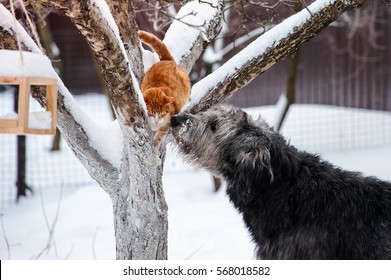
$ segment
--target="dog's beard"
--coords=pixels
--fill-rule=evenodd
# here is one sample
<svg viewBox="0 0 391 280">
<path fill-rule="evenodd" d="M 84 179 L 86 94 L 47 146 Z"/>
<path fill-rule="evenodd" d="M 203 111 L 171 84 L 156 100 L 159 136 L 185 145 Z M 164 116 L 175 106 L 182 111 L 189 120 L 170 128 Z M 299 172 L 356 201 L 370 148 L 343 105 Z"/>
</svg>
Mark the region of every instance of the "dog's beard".
<svg viewBox="0 0 391 280">
<path fill-rule="evenodd" d="M 180 153 L 184 155 L 188 155 L 190 154 L 192 149 L 191 148 L 192 146 L 187 134 L 183 131 L 178 131 L 177 134 L 173 133 L 174 137 L 178 146 Z"/>
<path fill-rule="evenodd" d="M 192 135 L 195 129 L 195 122 L 189 119 L 186 119 L 184 122 L 179 125 L 172 128 L 172 132 L 175 139 L 179 147 L 188 150 L 186 147 L 190 146 L 192 143 Z"/>
</svg>

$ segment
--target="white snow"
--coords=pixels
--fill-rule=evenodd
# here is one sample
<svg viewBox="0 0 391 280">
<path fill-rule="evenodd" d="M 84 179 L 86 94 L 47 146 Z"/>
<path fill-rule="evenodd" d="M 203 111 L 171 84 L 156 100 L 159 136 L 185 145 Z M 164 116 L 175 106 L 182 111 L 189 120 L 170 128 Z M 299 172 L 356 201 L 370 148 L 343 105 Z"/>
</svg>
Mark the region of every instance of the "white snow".
<svg viewBox="0 0 391 280">
<path fill-rule="evenodd" d="M 68 187 L 63 189 L 61 195 L 61 185 L 36 190 L 35 196 L 24 199 L 17 205 L 2 210 L 5 235 L 0 229 L 0 259 L 8 259 L 8 251 L 4 237 L 6 236 L 10 244 L 10 259 L 28 259 L 37 257 L 47 244 L 49 233 L 45 220 L 45 212 L 50 226 L 55 220 L 58 209 L 58 219 L 54 228 L 54 243 L 49 251 L 41 254 L 40 259 L 115 259 L 115 245 L 111 202 L 109 198 L 97 184 L 93 183 L 83 187 Z M 213 193 L 212 178 L 208 172 L 190 167 L 182 162 L 172 149 L 168 149 L 163 179 L 164 189 L 169 209 L 169 259 L 252 259 L 254 247 L 239 215 L 227 198 L 224 187 L 217 193 Z M 377 176 L 382 179 L 391 181 L 389 162 L 391 155 L 391 141 L 380 143 L 371 138 L 372 131 L 367 121 L 382 124 L 374 134 L 387 130 L 391 123 L 391 113 L 311 105 L 294 105 L 288 116 L 283 132 L 288 139 L 299 148 L 308 147 L 333 163 L 347 169 L 360 171 L 367 175 Z M 347 146 L 354 140 L 341 133 L 349 134 L 353 128 L 357 133 L 356 138 L 366 134 L 369 138 L 365 148 L 355 149 L 339 144 L 325 145 L 321 142 L 317 146 L 312 142 L 324 141 L 339 141 Z M 246 109 L 255 118 L 260 114 L 269 122 L 277 112 L 275 106 Z M 102 111 L 109 116 L 109 108 L 103 95 L 98 98 L 103 102 Z M 330 133 L 329 137 L 312 135 L 321 132 Z M 106 135 L 108 141 L 112 142 L 117 135 Z M 69 151 L 67 156 L 74 157 L 73 153 Z M 358 120 L 356 125 L 350 115 Z M 59 175 L 48 173 L 47 177 Z"/>
<path fill-rule="evenodd" d="M 85 111 L 75 100 L 63 83 L 59 79 L 59 89 L 64 97 L 64 103 L 75 119 L 83 128 L 89 139 L 91 146 L 105 159 L 118 169 L 120 168 L 122 160 L 123 148 L 123 136 L 117 121 L 112 122 L 111 120 L 100 121 L 96 121 L 89 116 Z"/>
<path fill-rule="evenodd" d="M 79 188 L 68 188 L 61 190 L 61 185 L 46 189 L 40 189 L 36 195 L 22 200 L 18 205 L 2 210 L 4 231 L 0 231 L 0 259 L 28 259 L 37 257 L 47 259 L 115 259 L 115 250 L 111 199 L 95 184 Z M 253 246 L 240 216 L 228 200 L 223 190 L 216 194 L 212 190 L 212 178 L 209 173 L 187 166 L 169 149 L 166 161 L 166 167 L 163 179 L 169 210 L 169 259 L 251 259 L 253 255 Z M 316 140 L 330 141 L 330 139 L 316 139 L 307 133 L 310 128 L 307 124 L 298 129 L 289 125 L 299 115 L 308 114 L 310 121 L 314 120 L 313 127 L 321 131 L 335 133 L 331 144 L 311 147 L 312 151 L 320 153 L 327 159 L 342 167 L 363 172 L 367 175 L 373 175 L 386 180 L 391 180 L 389 169 L 389 159 L 391 155 L 391 146 L 376 142 L 376 147 L 352 150 L 344 150 L 344 143 L 349 143 L 348 134 L 354 129 L 361 137 L 363 123 L 352 124 L 346 121 L 346 109 L 329 107 L 296 105 L 292 107 L 284 127 L 284 134 L 298 147 L 312 144 Z M 62 83 L 53 70 L 44 69 L 37 65 L 38 71 L 57 77 L 60 90 L 64 97 L 64 103 L 84 129 L 91 140 L 91 144 L 102 156 L 118 168 L 120 167 L 124 140 L 118 122 L 95 120 L 85 112 Z M 218 70 L 193 87 L 192 102 L 196 102 L 211 88 L 256 54 L 263 52 L 304 21 L 309 15 L 308 10 L 303 10 L 262 36 Z M 189 24 L 174 21 L 167 33 L 164 41 L 168 46 L 177 61 L 184 55 L 202 30 L 190 26 L 204 23 L 215 15 L 216 10 L 208 4 L 192 1 L 185 5 L 176 16 Z M 106 2 L 102 0 L 91 0 L 100 10 L 120 42 L 119 33 Z M 8 10 L 0 3 L 0 25 L 9 30 L 14 29 L 14 24 Z M 362 119 L 377 118 L 384 124 L 391 123 L 390 113 L 358 111 L 363 114 Z M 33 63 L 25 69 L 14 64 L 5 72 L 9 75 L 18 69 L 25 73 L 32 73 L 31 65 L 38 64 L 45 60 L 26 54 L 27 60 L 31 59 Z M 45 219 L 46 215 L 50 225 L 55 221 L 58 212 L 58 219 L 54 228 L 54 241 L 49 251 L 40 254 L 47 243 L 49 233 Z M 261 112 L 269 121 L 275 114 L 275 107 L 263 108 L 251 108 L 247 111 L 256 116 Z M 35 53 L 41 52 L 23 29 L 18 27 L 23 42 Z M 331 0 L 319 0 L 308 7 L 313 13 L 327 5 Z M 335 112 L 335 120 L 325 119 L 327 111 L 329 116 Z M 371 132 L 365 141 L 375 144 Z M 145 105 L 140 91 L 137 91 L 140 103 Z M 11 245 L 10 250 L 7 249 L 5 237 Z M 331 120 L 333 127 L 331 132 L 328 126 Z M 147 63 L 154 61 L 154 57 L 149 57 Z M 137 84 L 132 72 L 133 83 Z M 210 1 L 216 6 L 218 1 Z M 47 176 L 57 176 L 48 172 Z M 356 114 L 356 110 L 347 110 Z M 70 158 L 75 156 L 69 152 Z M 188 14 L 196 11 L 195 15 Z"/>
<path fill-rule="evenodd" d="M 216 15 L 218 11 L 216 8 L 219 4 L 219 0 L 213 0 L 199 1 L 198 0 L 189 2 L 180 9 L 176 16 L 174 21 L 170 26 L 163 41 L 167 46 L 175 60 L 178 64 L 182 57 L 190 52 L 194 44 L 194 42 L 200 34 L 204 34 L 207 29 L 210 22 Z"/>
<path fill-rule="evenodd" d="M 238 69 L 258 55 L 263 53 L 269 48 L 277 44 L 281 39 L 286 37 L 289 34 L 297 27 L 302 25 L 306 20 L 329 4 L 334 2 L 334 0 L 318 0 L 300 12 L 293 15 L 274 27 L 258 38 L 224 64 L 218 69 L 197 83 L 193 85 L 191 93 L 190 102 L 183 110 L 196 104 L 206 94 L 220 83 L 227 77 L 233 74 Z"/>
<path fill-rule="evenodd" d="M 17 23 L 21 41 L 31 50 L 36 53 L 23 52 L 23 62 L 20 58 L 18 51 L 0 50 L 0 75 L 11 76 L 43 76 L 56 78 L 58 82 L 59 92 L 63 95 L 65 105 L 72 114 L 77 122 L 83 127 L 90 139 L 92 146 L 97 150 L 99 154 L 117 168 L 120 167 L 122 155 L 122 136 L 117 125 L 99 124 L 89 117 L 77 103 L 71 94 L 65 86 L 51 65 L 50 61 L 47 57 L 42 55 L 40 50 L 31 38 L 19 23 Z M 95 0 L 93 2 L 102 14 L 109 26 L 113 31 L 121 47 L 124 56 L 127 61 L 126 51 L 120 38 L 118 29 L 111 14 L 106 2 L 103 0 Z M 0 25 L 9 30 L 14 29 L 12 14 L 0 3 Z M 140 103 L 146 112 L 146 107 L 136 79 L 131 68 L 130 70 L 133 82 Z M 112 134 L 115 135 L 115 139 L 108 136 Z"/>
<path fill-rule="evenodd" d="M 245 43 L 255 37 L 265 33 L 266 32 L 275 26 L 270 24 L 271 25 L 269 25 L 252 30 L 241 37 L 236 39 L 235 41 L 230 43 L 222 49 L 222 55 L 225 55 L 234 49 L 235 47 Z"/>
<path fill-rule="evenodd" d="M 206 49 L 203 55 L 203 59 L 206 63 L 211 64 L 213 64 L 222 60 L 224 55 L 221 50 L 217 51 L 213 47 L 212 45 L 209 45 Z"/>
<path fill-rule="evenodd" d="M 75 101 L 71 94 L 63 84 L 54 70 L 49 60 L 46 56 L 29 52 L 23 52 L 23 61 L 20 61 L 19 51 L 0 50 L 0 75 L 9 76 L 35 76 L 57 78 L 59 88 L 64 97 L 64 101 L 69 109 L 72 113 L 77 121 L 81 124 L 90 138 L 91 144 L 102 156 L 117 168 L 119 168 L 121 163 L 123 142 L 123 138 L 117 123 L 110 124 L 109 122 L 101 124 L 96 122 L 87 115 L 84 111 Z M 50 112 L 42 112 L 35 114 L 30 115 L 29 128 L 51 128 L 51 121 Z M 116 135 L 112 139 L 110 135 Z"/>
<path fill-rule="evenodd" d="M 103 19 L 107 22 L 107 24 L 114 33 L 118 41 L 121 42 L 120 32 L 111 12 L 109 7 L 106 1 L 104 0 L 90 0 L 94 7 L 95 6 L 96 6 L 102 15 Z M 124 48 L 123 49 L 123 53 L 126 58 L 126 52 Z M 121 46 L 123 46 L 123 43 L 121 43 Z"/>
<path fill-rule="evenodd" d="M 129 71 L 131 75 L 133 86 L 138 98 L 139 103 L 145 112 L 147 112 L 146 106 L 144 101 L 143 96 L 139 88 L 139 85 L 132 69 L 131 63 L 128 58 L 128 55 L 125 49 L 124 44 L 121 38 L 119 30 L 108 5 L 105 0 L 90 0 L 93 4 L 93 5 L 97 7 L 101 14 L 103 18 L 107 23 L 109 27 L 113 32 L 119 45 L 125 61 L 129 67 Z"/>
<path fill-rule="evenodd" d="M 106 1 L 104 0 L 91 0 L 98 8 L 104 18 L 108 24 L 108 26 L 112 29 L 120 47 L 123 55 L 125 59 L 125 61 L 129 67 L 129 71 L 131 75 L 133 87 L 137 95 L 139 104 L 140 104 L 144 111 L 147 112 L 147 109 L 140 89 L 139 84 L 135 76 L 133 71 L 132 66 L 128 58 L 128 55 L 125 49 L 124 44 L 121 38 L 118 27 L 113 17 L 109 7 Z"/>
<path fill-rule="evenodd" d="M 124 143 L 123 144 L 124 138 L 122 132 L 119 125 L 117 120 L 110 123 L 103 124 L 99 124 L 95 123 L 94 127 L 89 127 L 87 133 L 90 138 L 91 136 L 90 142 L 93 147 L 100 153 L 102 157 L 109 161 L 112 165 L 118 169 L 120 169 L 122 159 Z"/>
<path fill-rule="evenodd" d="M 11 113 L 6 113 L 2 115 L 0 115 L 0 120 L 17 120 L 18 118 L 18 114 L 15 112 L 9 112 Z"/>
<path fill-rule="evenodd" d="M 222 46 L 223 38 L 217 38 L 214 49 L 212 45 L 210 45 L 207 48 L 203 56 L 204 61 L 211 64 L 221 61 L 224 56 L 226 55 L 236 47 L 241 45 L 245 43 L 253 38 L 262 34 L 271 29 L 275 25 L 266 25 L 268 26 L 258 28 L 253 30 L 238 38 L 224 47 Z M 225 22 L 221 32 L 224 36 L 224 27 L 228 25 Z"/>
<path fill-rule="evenodd" d="M 29 115 L 29 120 L 28 127 L 32 129 L 51 129 L 52 127 L 52 115 L 50 111 L 42 111 L 38 112 L 31 112 Z"/>
<path fill-rule="evenodd" d="M 35 53 L 22 51 L 22 57 L 20 51 L 6 50 L 2 49 L 0 52 L 0 76 L 19 76 L 23 77 L 30 76 L 45 77 L 52 78 L 56 78 L 55 72 L 48 57 L 47 56 Z"/>
</svg>

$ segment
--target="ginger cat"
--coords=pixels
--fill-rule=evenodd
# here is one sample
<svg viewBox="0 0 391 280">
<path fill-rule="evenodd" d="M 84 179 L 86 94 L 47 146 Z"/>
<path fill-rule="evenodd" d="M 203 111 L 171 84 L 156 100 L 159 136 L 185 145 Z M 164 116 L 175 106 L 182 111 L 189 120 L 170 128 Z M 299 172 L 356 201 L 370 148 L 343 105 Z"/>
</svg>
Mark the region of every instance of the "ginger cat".
<svg viewBox="0 0 391 280">
<path fill-rule="evenodd" d="M 171 117 L 179 112 L 182 107 L 189 101 L 190 90 L 191 86 L 189 77 L 186 70 L 177 65 L 167 47 L 161 40 L 152 34 L 139 30 L 138 34 L 141 41 L 152 48 L 158 54 L 160 61 L 154 64 L 145 74 L 140 87 L 147 107 L 150 124 L 153 131 L 155 131 L 154 139 L 156 148 L 159 148 L 162 141 L 169 131 L 170 125 Z"/>
</svg>

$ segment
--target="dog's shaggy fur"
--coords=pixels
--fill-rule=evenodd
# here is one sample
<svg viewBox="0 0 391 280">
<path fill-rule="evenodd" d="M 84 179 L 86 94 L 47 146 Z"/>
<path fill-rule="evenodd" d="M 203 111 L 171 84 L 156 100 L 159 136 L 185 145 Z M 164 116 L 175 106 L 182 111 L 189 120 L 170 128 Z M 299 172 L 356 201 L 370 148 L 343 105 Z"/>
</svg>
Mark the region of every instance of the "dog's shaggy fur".
<svg viewBox="0 0 391 280">
<path fill-rule="evenodd" d="M 365 177 L 358 173 L 342 170 L 321 159 L 315 155 L 300 151 L 285 141 L 283 137 L 261 120 L 256 121 L 239 109 L 220 105 L 195 115 L 183 114 L 172 117 L 172 129 L 180 151 L 187 160 L 211 171 L 226 180 L 228 196 L 236 208 L 240 211 L 256 245 L 256 257 L 263 259 L 391 259 L 391 184 L 372 177 Z"/>
</svg>

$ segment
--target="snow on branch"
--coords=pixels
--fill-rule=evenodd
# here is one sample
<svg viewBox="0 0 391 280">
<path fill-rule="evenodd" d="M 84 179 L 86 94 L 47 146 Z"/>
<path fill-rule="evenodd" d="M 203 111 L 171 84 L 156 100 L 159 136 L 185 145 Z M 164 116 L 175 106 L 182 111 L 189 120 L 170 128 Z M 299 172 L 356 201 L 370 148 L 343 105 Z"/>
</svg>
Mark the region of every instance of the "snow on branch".
<svg viewBox="0 0 391 280">
<path fill-rule="evenodd" d="M 143 74 L 142 63 L 139 62 L 142 61 L 142 56 L 140 48 L 139 39 L 137 33 L 136 15 L 131 0 L 106 0 L 112 14 L 115 15 L 114 18 L 115 22 L 118 27 L 119 31 L 119 35 L 124 45 L 127 55 L 129 62 L 130 60 L 131 67 L 139 83 L 140 82 Z"/>
<path fill-rule="evenodd" d="M 266 25 L 253 30 L 242 36 L 236 39 L 224 47 L 222 44 L 223 40 L 218 37 L 216 41 L 215 46 L 209 45 L 206 49 L 203 55 L 203 59 L 206 63 L 210 64 L 214 64 L 223 60 L 223 57 L 233 50 L 234 50 L 236 46 L 239 46 L 247 42 L 271 29 L 275 25 Z M 222 29 L 221 34 L 224 34 L 224 27 L 228 25 L 225 24 Z"/>
<path fill-rule="evenodd" d="M 44 71 L 45 75 L 53 76 L 57 79 L 59 91 L 58 101 L 57 124 L 68 144 L 75 152 L 83 164 L 88 165 L 88 169 L 91 175 L 95 178 L 94 173 L 100 170 L 97 166 L 104 166 L 111 172 L 106 175 L 108 180 L 117 176 L 119 167 L 119 153 L 112 150 L 108 151 L 100 148 L 104 140 L 106 146 L 118 146 L 118 143 L 110 144 L 100 136 L 108 134 L 120 130 L 111 125 L 108 131 L 93 121 L 79 106 L 52 67 L 48 71 L 47 67 L 41 71 L 33 70 L 40 72 Z M 0 49 L 12 46 L 12 49 L 17 50 L 16 38 L 15 27 L 11 13 L 0 3 Z M 38 54 L 42 54 L 38 47 L 20 24 L 16 22 L 20 40 L 25 49 Z M 34 88 L 34 92 L 33 96 L 40 104 L 45 105 L 45 94 L 41 92 L 39 88 Z M 17 69 L 13 69 L 8 75 L 17 74 Z M 34 67 L 41 67 L 44 63 L 35 63 Z M 30 66 L 25 65 L 24 70 L 28 70 Z M 24 63 L 29 63 L 27 59 Z"/>
<path fill-rule="evenodd" d="M 141 128 L 145 128 L 148 122 L 145 104 L 136 79 L 129 65 L 129 61 L 115 21 L 105 0 L 82 1 L 72 0 L 36 0 L 44 5 L 62 12 L 71 19 L 87 41 L 90 47 L 99 67 L 106 85 L 109 90 L 109 97 L 120 122 L 126 126 L 135 126 Z"/>
<path fill-rule="evenodd" d="M 201 1 L 195 0 L 184 5 L 179 11 L 170 27 L 165 35 L 164 42 L 168 47 L 177 63 L 183 67 L 190 71 L 194 64 L 196 59 L 200 56 L 204 48 L 205 42 L 209 42 L 216 34 L 217 28 L 221 18 L 223 0 L 211 0 Z"/>
<path fill-rule="evenodd" d="M 293 15 L 264 34 L 257 39 L 215 71 L 194 85 L 193 84 L 190 103 L 182 110 L 194 112 L 201 111 L 211 106 L 216 103 L 223 101 L 230 97 L 232 94 L 246 85 L 273 65 L 296 52 L 302 44 L 309 40 L 334 21 L 344 12 L 351 9 L 356 8 L 363 4 L 367 0 L 318 0 L 297 14 Z"/>
<path fill-rule="evenodd" d="M 10 34 L 15 40 L 16 42 L 17 34 L 18 34 L 20 38 L 22 44 L 24 48 L 32 52 L 39 54 L 41 54 L 41 51 L 30 36 L 28 34 L 26 31 L 19 22 L 15 21 L 11 13 L 6 9 L 4 5 L 0 3 L 0 27 Z M 16 27 L 15 25 L 16 22 Z"/>
<path fill-rule="evenodd" d="M 10 50 L 6 50 L 0 49 L 0 76 L 16 76 L 23 77 L 32 76 L 56 78 L 57 77 L 56 73 L 53 68 L 51 62 L 47 56 L 38 53 L 28 52 L 18 52 Z M 0 17 L 1 15 L 1 5 L 0 7 Z"/>
</svg>

